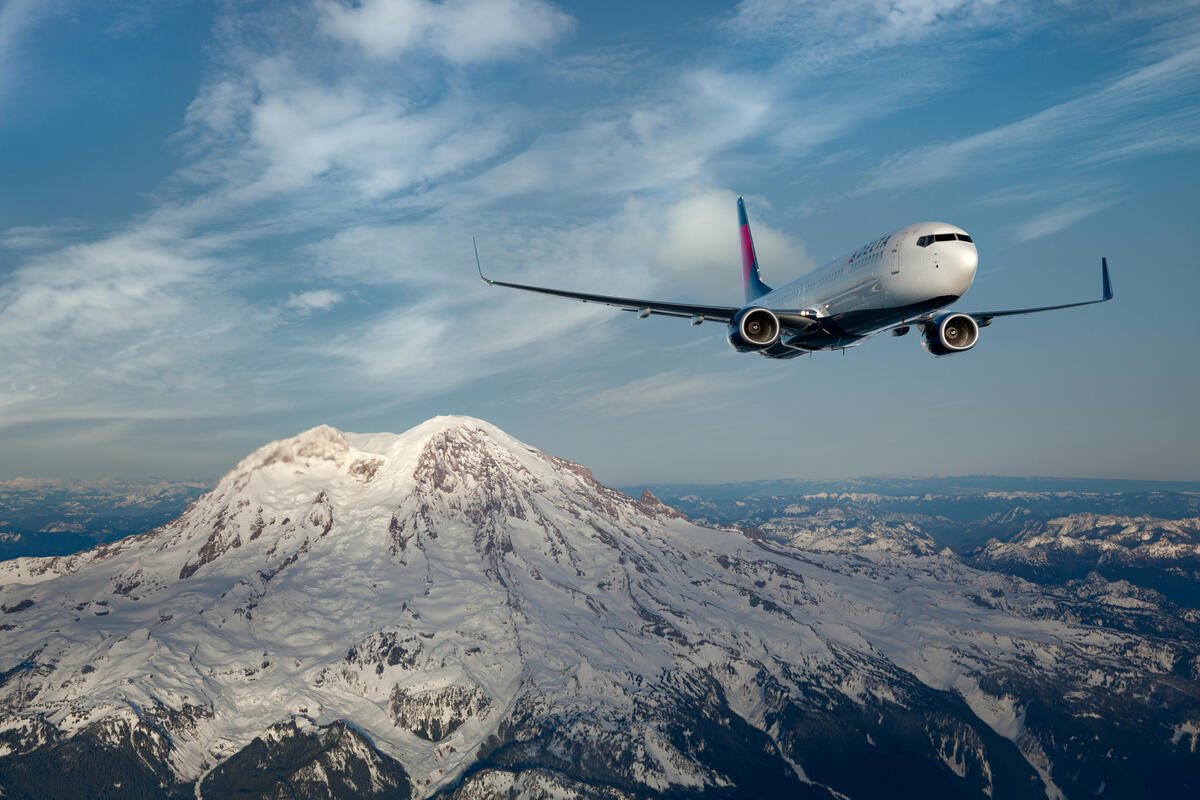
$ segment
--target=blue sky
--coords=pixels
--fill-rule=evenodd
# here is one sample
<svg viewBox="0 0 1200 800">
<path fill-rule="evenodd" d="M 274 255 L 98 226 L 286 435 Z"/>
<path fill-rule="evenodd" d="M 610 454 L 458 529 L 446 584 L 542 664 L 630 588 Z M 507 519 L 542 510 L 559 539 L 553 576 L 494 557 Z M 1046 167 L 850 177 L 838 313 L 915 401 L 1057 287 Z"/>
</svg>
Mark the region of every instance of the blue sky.
<svg viewBox="0 0 1200 800">
<path fill-rule="evenodd" d="M 0 6 L 0 477 L 217 476 L 259 444 L 323 423 L 354 431 L 403 430 L 440 412 L 477 415 L 550 452 L 587 464 L 607 483 L 966 473 L 1200 480 L 1199 266 L 1194 241 L 1200 203 L 1200 8 L 1195 2 L 968 2 L 960 0 L 699 3 L 552 3 L 541 0 L 245 3 L 8 1 Z M 474 273 L 471 236 L 494 277 L 636 296 L 731 304 L 740 294 L 735 198 L 745 195 L 765 280 L 775 284 L 898 226 L 927 219 L 955 223 L 975 236 L 982 261 L 963 311 L 1068 302 L 1098 295 L 1098 258 L 1108 256 L 1118 300 L 1105 306 L 997 321 L 969 354 L 933 360 L 912 335 L 790 363 L 733 353 L 721 327 L 633 315 L 482 286 Z"/>
</svg>

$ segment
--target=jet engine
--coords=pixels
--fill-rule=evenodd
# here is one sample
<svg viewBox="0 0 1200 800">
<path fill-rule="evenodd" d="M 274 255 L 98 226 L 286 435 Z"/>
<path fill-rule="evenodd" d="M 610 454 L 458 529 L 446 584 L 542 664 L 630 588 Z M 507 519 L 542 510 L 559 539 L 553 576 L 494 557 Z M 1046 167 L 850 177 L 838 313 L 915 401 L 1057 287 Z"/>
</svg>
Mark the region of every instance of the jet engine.
<svg viewBox="0 0 1200 800">
<path fill-rule="evenodd" d="M 728 326 L 728 342 L 737 352 L 745 352 L 761 350 L 775 344 L 780 338 L 781 327 L 777 316 L 767 308 L 757 307 L 742 310 L 733 318 Z"/>
<path fill-rule="evenodd" d="M 979 334 L 979 326 L 972 317 L 959 313 L 951 313 L 934 318 L 923 326 L 922 346 L 934 356 L 943 356 L 971 349 L 977 342 Z"/>
</svg>

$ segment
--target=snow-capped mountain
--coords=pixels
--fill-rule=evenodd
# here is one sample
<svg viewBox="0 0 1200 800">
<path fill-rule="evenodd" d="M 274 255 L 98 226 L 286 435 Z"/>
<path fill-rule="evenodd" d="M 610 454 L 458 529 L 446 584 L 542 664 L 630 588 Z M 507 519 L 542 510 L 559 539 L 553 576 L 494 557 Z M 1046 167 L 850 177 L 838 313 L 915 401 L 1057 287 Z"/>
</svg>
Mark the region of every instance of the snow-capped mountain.
<svg viewBox="0 0 1200 800">
<path fill-rule="evenodd" d="M 1199 781 L 1200 650 L 1194 638 L 1144 635 L 1147 617 L 1175 615 L 1173 607 L 1123 604 L 1119 587 L 1096 592 L 1104 620 L 1080 615 L 1079 600 L 1052 595 L 1021 579 L 972 569 L 909 529 L 881 530 L 837 543 L 833 525 L 813 536 L 780 537 L 698 527 L 647 494 L 639 501 L 597 483 L 585 468 L 528 447 L 482 420 L 439 416 L 403 434 L 356 435 L 320 427 L 258 449 L 173 522 L 152 531 L 70 556 L 0 562 L 0 787 L 6 797 L 55 796 L 64 782 L 98 796 L 227 796 L 242 788 L 270 797 L 285 782 L 293 796 L 624 797 L 1047 796 L 1181 792 Z"/>
<path fill-rule="evenodd" d="M 1156 564 L 1167 568 L 1175 564 L 1200 562 L 1200 518 L 1173 520 L 1144 516 L 1138 517 L 1092 514 L 1074 514 L 1028 525 L 1016 538 L 1006 542 L 991 540 L 978 554 L 980 559 L 995 562 L 1018 562 L 1038 566 L 1047 565 L 1062 557 L 1085 558 L 1097 564 Z"/>
<path fill-rule="evenodd" d="M 1161 593 L 1182 604 L 1193 607 L 1200 606 L 1200 518 L 1165 519 L 1144 515 L 1134 517 L 1114 514 L 1078 513 L 1026 524 L 1018 535 L 1007 541 L 991 540 L 972 554 L 970 563 L 991 570 L 998 570 L 1041 582 L 1060 582 L 1083 579 L 1095 571 L 1110 580 L 1126 580 Z"/>
<path fill-rule="evenodd" d="M 1153 518 L 1172 521 L 1200 519 L 1200 483 L 1185 483 L 1168 490 L 1143 482 L 965 476 L 932 479 L 868 478 L 836 482 L 768 481 L 705 486 L 658 484 L 649 487 L 657 496 L 702 524 L 772 527 L 797 530 L 869 528 L 880 523 L 893 527 L 899 523 L 911 523 L 923 534 L 963 555 L 972 552 L 994 539 L 1005 543 L 1029 531 L 1034 525 L 1069 516 L 1100 520 L 1110 517 Z"/>
</svg>

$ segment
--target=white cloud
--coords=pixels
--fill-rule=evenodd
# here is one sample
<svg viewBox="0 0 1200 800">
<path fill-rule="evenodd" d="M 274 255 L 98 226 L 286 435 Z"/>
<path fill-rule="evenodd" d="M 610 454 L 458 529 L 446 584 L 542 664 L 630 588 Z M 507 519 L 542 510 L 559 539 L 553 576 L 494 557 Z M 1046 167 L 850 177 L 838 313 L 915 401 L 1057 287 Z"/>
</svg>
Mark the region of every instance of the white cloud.
<svg viewBox="0 0 1200 800">
<path fill-rule="evenodd" d="M 206 268 L 205 260 L 182 254 L 175 242 L 176 231 L 144 228 L 90 243 L 70 246 L 56 252 L 39 255 L 14 274 L 1 293 L 0 337 L 6 341 L 27 342 L 49 336 L 78 338 L 82 342 L 117 333 L 164 323 L 180 312 L 183 300 L 173 290 L 182 283 L 197 278 Z"/>
<path fill-rule="evenodd" d="M 182 137 L 192 139 L 195 150 L 225 144 L 230 140 L 239 138 L 255 102 L 256 87 L 247 77 L 220 79 L 201 87 L 198 95 L 189 105 L 185 113 Z"/>
<path fill-rule="evenodd" d="M 1069 227 L 1098 212 L 1115 204 L 1118 200 L 1101 198 L 1086 198 L 1071 201 L 1044 212 L 1016 226 L 1014 234 L 1018 241 L 1026 242 L 1054 234 Z"/>
<path fill-rule="evenodd" d="M 340 365 L 339 385 L 358 385 L 366 396 L 393 396 L 406 401 L 450 390 L 528 365 L 530 361 L 553 362 L 570 353 L 579 343 L 597 334 L 581 325 L 585 320 L 603 317 L 604 311 L 571 303 L 537 303 L 534 298 L 483 286 L 476 281 L 470 293 L 437 293 L 426 299 L 343 326 L 327 341 L 313 344 L 306 352 L 319 356 L 323 362 Z M 490 300 L 486 303 L 477 302 L 483 295 Z"/>
<path fill-rule="evenodd" d="M 433 99 L 408 97 L 398 90 L 380 91 L 351 76 L 332 82 L 319 77 L 287 55 L 267 55 L 249 61 L 240 77 L 220 80 L 202 90 L 187 110 L 186 125 L 179 138 L 196 157 L 180 174 L 186 179 L 209 188 L 209 208 L 227 211 L 282 197 L 303 201 L 306 192 L 321 186 L 321 199 L 306 210 L 332 218 L 349 209 L 404 192 L 421 192 L 440 181 L 489 162 L 513 143 L 526 125 L 525 112 L 515 107 L 499 107 L 485 100 L 453 90 Z M 423 92 L 411 86 L 414 96 Z"/>
<path fill-rule="evenodd" d="M 179 229 L 146 222 L 91 242 L 48 248 L 33 255 L 0 286 L 0 341 L 5 341 L 4 386 L 0 388 L 0 428 L 48 419 L 167 418 L 202 416 L 255 405 L 247 399 L 259 386 L 248 358 L 230 359 L 260 332 L 269 316 L 248 306 L 230 292 L 231 280 L 213 280 L 227 266 L 216 239 L 187 235 Z"/>
<path fill-rule="evenodd" d="M 64 239 L 80 232 L 77 228 L 64 224 L 57 225 L 29 226 L 20 226 L 0 231 L 0 246 L 13 250 L 30 251 L 49 247 L 60 246 Z"/>
<path fill-rule="evenodd" d="M 315 311 L 325 311 L 342 302 L 344 298 L 341 293 L 328 289 L 309 291 L 290 295 L 285 305 L 288 308 L 297 310 L 302 315 L 310 314 Z"/>
<path fill-rule="evenodd" d="M 464 280 L 476 278 L 471 253 L 471 230 L 444 216 L 436 220 L 404 223 L 358 224 L 341 228 L 320 241 L 302 248 L 303 255 L 312 261 L 316 272 L 321 275 L 365 285 L 408 284 L 418 289 L 447 286 L 461 286 Z M 481 245 L 485 252 L 492 243 L 485 237 Z"/>
<path fill-rule="evenodd" d="M 748 75 L 703 68 L 687 70 L 642 94 L 615 102 L 560 129 L 542 133 L 529 147 L 464 186 L 471 196 L 492 199 L 551 192 L 560 199 L 568 194 L 623 196 L 635 192 L 660 191 L 706 177 L 715 156 L 765 133 L 779 122 L 770 115 L 776 99 L 773 87 Z"/>
<path fill-rule="evenodd" d="M 740 267 L 740 241 L 736 234 L 736 196 L 732 192 L 711 190 L 692 194 L 666 209 L 659 223 L 659 242 L 655 257 L 659 266 L 672 272 L 673 283 L 692 291 L 699 289 L 707 297 L 726 297 L 728 302 L 736 302 Z M 768 283 L 783 283 L 816 266 L 799 244 L 753 217 L 754 205 L 752 200 L 750 209 L 752 234 L 761 270 Z"/>
<path fill-rule="evenodd" d="M 457 65 L 508 57 L 539 49 L 558 38 L 571 28 L 573 19 L 543 0 L 445 0 L 439 3 L 426 0 L 364 0 L 353 7 L 331 2 L 320 3 L 323 29 L 336 38 L 359 47 L 376 58 L 396 58 L 417 49 L 428 49 Z"/>
</svg>

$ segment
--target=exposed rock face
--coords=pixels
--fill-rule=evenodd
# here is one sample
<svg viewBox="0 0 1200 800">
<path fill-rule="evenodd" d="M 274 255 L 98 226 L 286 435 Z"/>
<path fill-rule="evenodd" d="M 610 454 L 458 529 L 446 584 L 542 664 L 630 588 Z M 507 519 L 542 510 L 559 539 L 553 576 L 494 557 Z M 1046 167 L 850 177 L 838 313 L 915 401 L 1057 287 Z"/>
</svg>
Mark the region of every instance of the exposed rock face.
<svg viewBox="0 0 1200 800">
<path fill-rule="evenodd" d="M 127 712 L 106 717 L 85 727 L 69 737 L 38 731 L 36 747 L 23 738 L 18 754 L 0 759 L 0 782 L 6 798 L 38 798 L 42 800 L 73 800 L 82 796 L 104 798 L 187 798 L 193 797 L 192 785 L 176 776 L 170 765 L 171 741 L 149 722 Z"/>
<path fill-rule="evenodd" d="M 421 691 L 401 688 L 397 685 L 391 696 L 389 706 L 396 725 L 411 731 L 422 738 L 434 742 L 442 741 L 468 720 L 478 717 L 490 710 L 493 701 L 480 688 L 455 686 Z"/>
<path fill-rule="evenodd" d="M 341 720 L 321 730 L 310 725 L 301 728 L 294 721 L 274 726 L 217 767 L 202 780 L 200 790 L 205 798 L 241 797 L 249 800 L 285 798 L 289 800 L 406 800 L 410 797 L 408 777 L 398 762 L 378 752 L 370 742 Z"/>
<path fill-rule="evenodd" d="M 637 500 L 598 484 L 586 469 L 530 448 L 482 421 L 450 416 L 432 420 L 404 434 L 355 435 L 323 427 L 257 450 L 176 520 L 156 530 L 68 557 L 0 562 L 0 604 L 6 629 L 0 640 L 0 787 L 8 798 L 31 792 L 28 776 L 66 763 L 123 765 L 119 781 L 157 795 L 224 797 L 245 785 L 255 796 L 652 797 L 812 797 L 902 795 L 1041 797 L 1109 790 L 1169 796 L 1200 780 L 1188 732 L 1200 725 L 1200 649 L 1186 627 L 1173 639 L 1159 636 L 1178 614 L 1167 606 L 1100 602 L 1046 591 L 1018 578 L 974 570 L 908 523 L 852 532 L 838 524 L 753 535 L 695 526 L 650 495 Z M 104 796 L 116 778 L 98 767 L 72 777 L 95 796 Z"/>
</svg>

